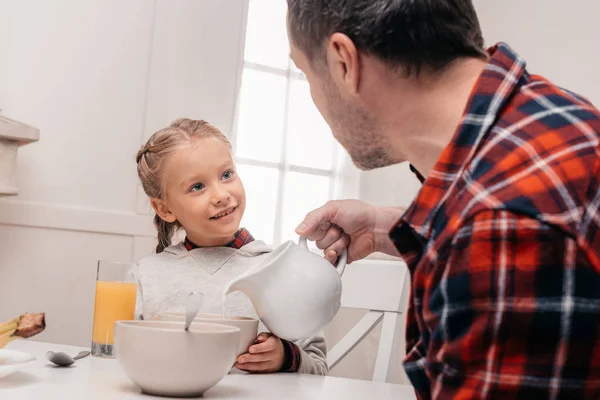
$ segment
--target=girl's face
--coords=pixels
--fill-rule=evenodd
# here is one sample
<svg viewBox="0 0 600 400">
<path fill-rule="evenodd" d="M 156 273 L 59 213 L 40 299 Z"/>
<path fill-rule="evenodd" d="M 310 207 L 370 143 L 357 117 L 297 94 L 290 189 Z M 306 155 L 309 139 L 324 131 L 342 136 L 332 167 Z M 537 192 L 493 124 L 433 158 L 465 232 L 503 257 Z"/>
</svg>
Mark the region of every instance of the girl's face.
<svg viewBox="0 0 600 400">
<path fill-rule="evenodd" d="M 245 210 L 246 200 L 244 187 L 236 172 L 234 163 L 228 146 L 218 138 L 195 139 L 190 145 L 175 151 L 165 165 L 165 199 L 152 198 L 152 206 L 161 218 L 168 222 L 178 221 L 183 226 L 190 241 L 199 246 L 221 246 L 233 240 Z"/>
</svg>

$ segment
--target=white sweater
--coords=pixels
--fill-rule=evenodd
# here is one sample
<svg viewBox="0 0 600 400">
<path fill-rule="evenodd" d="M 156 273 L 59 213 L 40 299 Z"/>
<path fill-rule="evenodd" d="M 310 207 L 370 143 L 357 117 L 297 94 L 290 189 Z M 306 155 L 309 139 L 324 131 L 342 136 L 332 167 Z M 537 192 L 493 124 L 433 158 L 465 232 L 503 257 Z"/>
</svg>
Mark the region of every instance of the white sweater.
<svg viewBox="0 0 600 400">
<path fill-rule="evenodd" d="M 271 250 L 264 242 L 256 240 L 238 249 L 223 247 L 198 248 L 188 251 L 183 243 L 169 247 L 161 253 L 142 259 L 139 263 L 139 280 L 136 313 L 137 318 L 150 319 L 166 312 L 185 312 L 185 301 L 190 291 L 201 291 L 204 295 L 204 309 L 200 312 L 213 313 L 221 313 L 223 309 L 223 291 L 227 284 L 233 279 L 263 261 Z M 326 356 L 326 344 L 323 336 L 319 335 L 302 348 L 299 373 L 326 375 L 328 371 Z M 258 318 L 248 298 L 240 292 L 229 294 L 226 301 L 226 314 Z M 261 321 L 259 331 L 268 331 Z"/>
</svg>

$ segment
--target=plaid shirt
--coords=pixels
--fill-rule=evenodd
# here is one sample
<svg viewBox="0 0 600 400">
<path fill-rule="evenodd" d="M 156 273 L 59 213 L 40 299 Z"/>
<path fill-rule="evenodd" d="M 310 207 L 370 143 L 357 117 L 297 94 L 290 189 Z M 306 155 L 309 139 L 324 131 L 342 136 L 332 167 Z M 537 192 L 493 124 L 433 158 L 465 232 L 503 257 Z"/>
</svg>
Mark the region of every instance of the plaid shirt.
<svg viewBox="0 0 600 400">
<path fill-rule="evenodd" d="M 490 50 L 491 58 L 472 93 L 460 126 L 425 182 L 417 197 L 390 235 L 409 267 L 412 283 L 408 314 L 406 371 L 420 399 L 497 398 L 525 399 L 544 398 L 600 398 L 600 112 L 584 99 L 526 71 L 524 61 L 502 42 Z"/>
<path fill-rule="evenodd" d="M 280 372 L 297 372 L 300 366 L 301 357 L 300 350 L 294 343 L 281 339 L 280 339 L 283 345 L 284 351 L 284 362 Z M 235 235 L 234 240 L 224 246 L 229 248 L 239 249 L 255 240 L 248 230 L 242 227 Z M 185 248 L 189 251 L 200 247 L 192 242 L 186 237 L 184 241 Z"/>
</svg>

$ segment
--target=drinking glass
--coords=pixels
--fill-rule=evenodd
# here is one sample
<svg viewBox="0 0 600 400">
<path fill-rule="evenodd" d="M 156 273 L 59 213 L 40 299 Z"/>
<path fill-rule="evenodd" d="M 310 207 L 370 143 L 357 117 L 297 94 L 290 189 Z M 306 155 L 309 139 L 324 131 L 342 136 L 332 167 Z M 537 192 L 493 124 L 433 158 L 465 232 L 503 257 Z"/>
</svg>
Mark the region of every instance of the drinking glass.
<svg viewBox="0 0 600 400">
<path fill-rule="evenodd" d="M 96 289 L 91 352 L 93 356 L 105 358 L 115 358 L 114 341 L 114 326 L 116 321 L 123 320 L 133 320 L 135 312 L 137 288 L 137 263 L 128 263 L 105 261 L 99 261 L 97 267 Z"/>
</svg>

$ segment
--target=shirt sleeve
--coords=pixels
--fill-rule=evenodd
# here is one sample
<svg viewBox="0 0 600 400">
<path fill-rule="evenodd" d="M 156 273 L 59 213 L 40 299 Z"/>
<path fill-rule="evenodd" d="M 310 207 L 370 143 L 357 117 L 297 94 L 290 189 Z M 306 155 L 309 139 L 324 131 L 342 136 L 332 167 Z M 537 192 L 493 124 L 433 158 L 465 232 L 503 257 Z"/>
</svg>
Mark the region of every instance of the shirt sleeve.
<svg viewBox="0 0 600 400">
<path fill-rule="evenodd" d="M 284 349 L 284 362 L 280 372 L 297 372 L 299 368 L 300 364 L 300 351 L 299 347 L 292 342 L 282 339 L 281 339 Z"/>
<path fill-rule="evenodd" d="M 300 347 L 302 341 L 296 343 L 282 340 L 286 357 L 281 372 L 296 372 L 306 374 L 327 375 L 329 371 L 327 363 L 327 355 L 326 342 L 323 334 L 319 334 L 306 343 L 302 343 L 302 347 Z"/>
<path fill-rule="evenodd" d="M 431 397 L 437 399 L 476 398 L 600 398 L 600 270 L 578 246 L 577 239 L 556 228 L 534 219 L 504 211 L 487 210 L 478 214 L 463 225 L 453 240 L 450 249 L 433 267 L 438 282 L 424 299 L 428 304 L 423 316 L 429 326 L 435 328 L 430 332 L 425 372 L 429 376 Z"/>
</svg>

